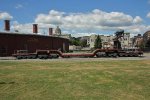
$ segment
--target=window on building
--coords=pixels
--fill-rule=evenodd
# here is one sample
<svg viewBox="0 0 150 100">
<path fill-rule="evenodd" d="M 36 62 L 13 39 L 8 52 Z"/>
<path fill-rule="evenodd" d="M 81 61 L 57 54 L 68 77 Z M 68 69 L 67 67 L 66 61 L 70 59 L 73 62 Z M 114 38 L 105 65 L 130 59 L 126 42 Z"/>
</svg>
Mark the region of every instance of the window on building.
<svg viewBox="0 0 150 100">
<path fill-rule="evenodd" d="M 91 41 L 92 42 L 93 42 L 92 38 Z"/>
</svg>

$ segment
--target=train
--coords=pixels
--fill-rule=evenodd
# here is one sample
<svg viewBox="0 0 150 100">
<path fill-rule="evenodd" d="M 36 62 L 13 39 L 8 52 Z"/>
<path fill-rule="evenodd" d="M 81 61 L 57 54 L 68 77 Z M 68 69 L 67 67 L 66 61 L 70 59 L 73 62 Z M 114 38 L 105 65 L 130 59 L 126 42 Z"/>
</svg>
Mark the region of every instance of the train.
<svg viewBox="0 0 150 100">
<path fill-rule="evenodd" d="M 99 48 L 101 49 L 96 49 L 92 52 L 88 53 L 62 53 L 61 51 L 57 50 L 38 50 L 38 49 L 34 52 L 28 52 L 28 50 L 16 50 L 14 54 L 11 55 L 15 57 L 18 59 L 28 59 L 26 58 L 32 59 L 39 58 L 39 59 L 56 58 L 62 57 L 63 58 L 80 57 L 88 58 L 91 57 L 98 57 L 96 58 L 101 57 L 135 57 L 142 56 L 144 52 L 139 49 L 126 49 L 126 50 L 121 48 L 121 44 L 119 40 L 120 38 L 124 37 L 124 30 L 120 30 L 115 33 L 116 37 L 114 39 L 114 47 L 110 49 L 110 48 L 103 49 Z"/>
<path fill-rule="evenodd" d="M 38 59 L 36 58 L 42 59 L 55 58 L 59 58 L 59 57 L 63 58 L 67 58 L 78 57 L 91 58 L 96 57 L 94 58 L 105 57 L 138 57 L 143 55 L 143 51 L 142 51 L 139 49 L 126 50 L 112 49 L 97 49 L 92 52 L 88 53 L 62 53 L 61 51 L 57 50 L 36 50 L 35 52 L 31 53 L 30 53 L 26 50 L 16 50 L 16 53 L 15 51 L 13 55 L 12 53 L 12 56 L 17 58 L 18 59 Z"/>
</svg>

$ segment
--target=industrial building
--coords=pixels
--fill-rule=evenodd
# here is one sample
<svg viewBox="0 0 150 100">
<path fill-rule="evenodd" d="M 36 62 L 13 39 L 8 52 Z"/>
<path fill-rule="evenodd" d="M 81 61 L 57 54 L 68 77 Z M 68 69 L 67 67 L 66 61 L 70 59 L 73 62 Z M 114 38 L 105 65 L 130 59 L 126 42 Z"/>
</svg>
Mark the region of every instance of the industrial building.
<svg viewBox="0 0 150 100">
<path fill-rule="evenodd" d="M 69 40 L 64 38 L 52 36 L 53 32 L 52 34 L 52 28 L 49 28 L 49 36 L 41 35 L 38 34 L 38 26 L 37 24 L 33 24 L 33 34 L 22 34 L 18 32 L 10 32 L 10 22 L 9 20 L 5 20 L 5 25 L 4 23 L 5 29 L 5 31 L 4 32 L 0 32 L 0 56 L 11 56 L 14 52 L 16 50 L 28 50 L 28 52 L 35 52 L 37 50 L 60 50 L 64 52 L 65 50 L 65 52 L 69 51 Z"/>
</svg>

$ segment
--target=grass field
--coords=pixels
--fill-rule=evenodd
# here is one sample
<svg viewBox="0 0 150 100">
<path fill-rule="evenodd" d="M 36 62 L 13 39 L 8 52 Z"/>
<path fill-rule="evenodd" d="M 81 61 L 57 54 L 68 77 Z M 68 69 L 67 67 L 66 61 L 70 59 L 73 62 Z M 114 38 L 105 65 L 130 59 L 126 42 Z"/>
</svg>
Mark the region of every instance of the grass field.
<svg viewBox="0 0 150 100">
<path fill-rule="evenodd" d="M 0 100 L 150 100 L 150 60 L 143 60 L 141 61 L 104 61 L 82 62 L 60 62 L 36 61 L 32 62 L 28 61 L 0 61 Z"/>
</svg>

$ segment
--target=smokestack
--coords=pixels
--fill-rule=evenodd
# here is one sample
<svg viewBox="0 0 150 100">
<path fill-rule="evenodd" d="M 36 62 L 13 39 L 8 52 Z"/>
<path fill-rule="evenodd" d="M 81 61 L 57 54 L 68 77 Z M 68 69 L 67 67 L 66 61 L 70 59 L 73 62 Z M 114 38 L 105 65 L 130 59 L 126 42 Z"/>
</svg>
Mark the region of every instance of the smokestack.
<svg viewBox="0 0 150 100">
<path fill-rule="evenodd" d="M 53 35 L 53 28 L 49 28 L 49 35 Z"/>
<path fill-rule="evenodd" d="M 33 33 L 38 33 L 38 24 L 33 24 Z"/>
<path fill-rule="evenodd" d="M 10 20 L 4 20 L 5 24 L 5 31 L 10 31 Z"/>
</svg>

